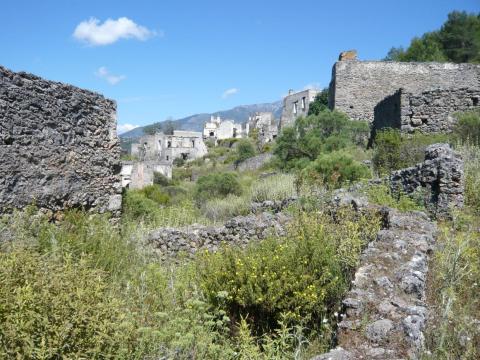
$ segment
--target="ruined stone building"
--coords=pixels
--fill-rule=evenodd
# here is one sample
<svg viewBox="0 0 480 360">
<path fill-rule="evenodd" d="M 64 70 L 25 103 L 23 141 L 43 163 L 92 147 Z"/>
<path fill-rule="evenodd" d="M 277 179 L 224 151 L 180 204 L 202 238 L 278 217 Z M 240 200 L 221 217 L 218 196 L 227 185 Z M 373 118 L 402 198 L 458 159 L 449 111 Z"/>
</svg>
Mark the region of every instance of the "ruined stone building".
<svg viewBox="0 0 480 360">
<path fill-rule="evenodd" d="M 132 144 L 131 151 L 131 155 L 137 157 L 140 161 L 147 160 L 157 160 L 172 163 L 175 158 L 181 158 L 184 160 L 189 160 L 198 158 L 207 154 L 207 148 L 203 141 L 202 134 L 198 132 L 185 131 L 175 130 L 172 135 L 167 135 L 160 132 L 153 135 L 146 135 L 140 138 L 137 143 Z"/>
<path fill-rule="evenodd" d="M 205 123 L 203 133 L 204 140 L 205 139 L 222 140 L 232 138 L 241 138 L 246 136 L 246 131 L 242 125 L 243 124 L 236 123 L 232 120 L 223 120 L 218 116 L 211 116 L 210 121 Z"/>
<path fill-rule="evenodd" d="M 279 127 L 282 128 L 286 126 L 290 126 L 294 124 L 295 120 L 301 116 L 307 116 L 309 109 L 310 103 L 314 101 L 316 96 L 319 91 L 314 89 L 309 89 L 294 93 L 293 90 L 289 90 L 289 94 L 283 99 L 283 107 L 282 114 L 280 122 Z"/>
<path fill-rule="evenodd" d="M 480 74 L 480 65 L 426 62 L 358 61 L 354 52 L 352 56 L 341 56 L 333 67 L 329 93 L 329 107 L 344 112 L 353 120 L 367 120 L 376 128 L 393 125 L 405 131 L 412 131 L 416 129 L 428 132 L 447 131 L 451 128 L 452 116 L 454 112 L 467 110 L 479 106 Z"/>
<path fill-rule="evenodd" d="M 253 131 L 257 131 L 260 144 L 264 144 L 273 141 L 277 137 L 278 133 L 278 126 L 275 120 L 274 116 L 272 112 L 257 112 L 250 116 L 249 117 L 248 122 L 246 126 L 246 133 L 249 134 Z"/>
<path fill-rule="evenodd" d="M 175 130 L 172 135 L 167 135 L 162 133 L 158 133 L 141 137 L 137 143 L 132 144 L 131 149 L 131 154 L 139 160 L 137 161 L 127 161 L 123 162 L 122 171 L 122 186 L 136 189 L 153 184 L 154 177 L 154 173 L 157 172 L 168 178 L 172 178 L 172 166 L 173 162 L 177 157 L 187 161 L 202 157 L 207 154 L 208 151 L 200 132 L 183 131 Z"/>
<path fill-rule="evenodd" d="M 116 132 L 116 105 L 114 101 L 105 98 L 99 94 L 62 83 L 46 80 L 36 76 L 22 72 L 16 73 L 0 66 L 0 213 L 23 208 L 31 204 L 43 209 L 55 212 L 71 208 L 80 208 L 101 212 L 110 211 L 117 215 L 121 208 L 120 147 Z"/>
</svg>

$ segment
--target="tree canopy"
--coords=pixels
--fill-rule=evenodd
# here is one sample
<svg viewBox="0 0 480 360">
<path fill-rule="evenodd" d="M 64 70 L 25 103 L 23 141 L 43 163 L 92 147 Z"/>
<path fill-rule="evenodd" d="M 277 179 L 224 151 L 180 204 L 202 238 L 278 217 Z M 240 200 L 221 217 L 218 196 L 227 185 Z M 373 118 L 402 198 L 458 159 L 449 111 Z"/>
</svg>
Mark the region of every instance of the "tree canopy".
<svg viewBox="0 0 480 360">
<path fill-rule="evenodd" d="M 445 62 L 466 63 L 471 62 L 476 63 L 480 63 L 480 14 L 470 14 L 466 12 L 453 11 L 449 14 L 447 20 L 439 30 L 426 33 L 420 37 L 413 38 L 408 48 L 394 47 L 389 51 L 385 60 L 402 61 L 430 61 Z"/>
</svg>

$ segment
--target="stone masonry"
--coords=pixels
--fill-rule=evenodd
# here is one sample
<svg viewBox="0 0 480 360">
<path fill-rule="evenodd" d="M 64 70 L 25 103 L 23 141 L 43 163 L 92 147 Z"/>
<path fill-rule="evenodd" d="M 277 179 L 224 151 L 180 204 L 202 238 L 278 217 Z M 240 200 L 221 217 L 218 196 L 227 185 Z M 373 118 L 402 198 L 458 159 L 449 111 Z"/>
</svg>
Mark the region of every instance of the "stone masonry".
<svg viewBox="0 0 480 360">
<path fill-rule="evenodd" d="M 425 290 L 429 255 L 432 250 L 437 230 L 435 224 L 422 212 L 401 213 L 392 209 L 385 208 L 382 210 L 384 219 L 384 229 L 379 232 L 376 240 L 371 242 L 362 255 L 360 267 L 356 272 L 352 288 L 343 300 L 344 312 L 340 316 L 337 333 L 338 347 L 329 352 L 318 356 L 311 360 L 356 360 L 419 359 L 424 345 L 424 332 L 428 315 Z"/>
<path fill-rule="evenodd" d="M 191 256 L 200 250 L 216 251 L 222 244 L 226 244 L 238 246 L 244 246 L 252 241 L 257 241 L 265 238 L 270 235 L 285 235 L 285 225 L 291 220 L 288 215 L 281 213 L 272 214 L 264 212 L 262 213 L 235 217 L 228 221 L 223 226 L 215 227 L 211 226 L 195 225 L 188 227 L 178 229 L 174 228 L 162 228 L 155 230 L 148 235 L 147 242 L 160 256 L 163 259 L 174 257 L 180 253 L 184 253 Z"/>
<path fill-rule="evenodd" d="M 101 212 L 108 211 L 118 213 L 121 208 L 120 149 L 116 131 L 116 104 L 96 93 L 58 82 L 48 81 L 24 72 L 15 73 L 0 66 L 0 213 L 7 212 L 15 208 L 22 208 L 30 204 L 53 211 L 59 211 L 69 208 L 84 208 Z"/>
<path fill-rule="evenodd" d="M 419 130 L 424 133 L 429 133 L 450 132 L 456 122 L 454 114 L 457 112 L 470 111 L 476 109 L 480 109 L 480 89 L 466 88 L 454 88 L 450 89 L 437 89 L 425 91 L 417 94 L 413 94 L 401 89 L 396 92 L 379 103 L 374 110 L 374 120 L 373 125 L 374 131 L 388 127 L 400 129 L 403 132 L 411 132 Z"/>
<path fill-rule="evenodd" d="M 428 90 L 457 88 L 480 89 L 480 65 L 470 64 L 400 62 L 384 61 L 359 61 L 350 58 L 336 62 L 333 67 L 329 98 L 330 107 L 345 113 L 354 120 L 366 120 L 373 123 L 375 106 L 387 97 L 392 95 L 401 88 L 410 93 L 418 94 Z"/>
<path fill-rule="evenodd" d="M 413 193 L 419 190 L 423 191 L 424 202 L 426 207 L 432 215 L 441 218 L 449 217 L 452 208 L 459 208 L 463 207 L 464 199 L 464 182 L 463 161 L 458 153 L 452 150 L 448 144 L 434 144 L 427 147 L 425 154 L 425 161 L 413 167 L 395 171 L 391 174 L 390 179 L 392 189 L 396 192 L 401 191 L 407 194 Z"/>
</svg>

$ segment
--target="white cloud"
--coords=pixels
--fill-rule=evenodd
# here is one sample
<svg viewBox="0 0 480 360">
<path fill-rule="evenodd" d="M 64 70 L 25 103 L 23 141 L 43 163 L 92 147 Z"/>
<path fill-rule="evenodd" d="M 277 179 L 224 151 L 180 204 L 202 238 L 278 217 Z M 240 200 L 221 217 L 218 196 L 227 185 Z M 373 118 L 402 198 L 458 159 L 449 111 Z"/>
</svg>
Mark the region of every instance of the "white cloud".
<svg viewBox="0 0 480 360">
<path fill-rule="evenodd" d="M 102 24 L 97 18 L 91 18 L 78 24 L 75 29 L 73 35 L 76 39 L 93 46 L 102 46 L 112 44 L 121 39 L 125 39 L 134 38 L 138 40 L 144 41 L 153 36 L 158 35 L 162 35 L 163 33 L 158 34 L 155 32 L 137 24 L 131 20 L 125 17 L 121 17 L 116 20 L 108 19 Z"/>
<path fill-rule="evenodd" d="M 117 131 L 120 135 L 121 134 L 134 129 L 140 126 L 136 125 L 125 123 L 127 124 L 118 124 L 117 127 Z"/>
<path fill-rule="evenodd" d="M 225 90 L 222 95 L 222 98 L 225 99 L 239 92 L 239 89 L 235 88 L 232 88 Z"/>
<path fill-rule="evenodd" d="M 114 85 L 118 84 L 122 80 L 126 79 L 126 75 L 117 75 L 111 74 L 107 68 L 103 66 L 102 65 L 95 73 L 95 75 L 107 81 L 109 84 Z"/>
</svg>

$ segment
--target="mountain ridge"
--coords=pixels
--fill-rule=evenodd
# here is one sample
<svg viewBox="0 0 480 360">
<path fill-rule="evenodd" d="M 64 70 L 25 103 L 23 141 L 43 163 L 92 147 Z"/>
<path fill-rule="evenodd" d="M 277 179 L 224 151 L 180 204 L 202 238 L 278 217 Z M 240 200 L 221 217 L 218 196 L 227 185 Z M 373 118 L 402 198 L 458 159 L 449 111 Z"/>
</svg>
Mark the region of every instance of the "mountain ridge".
<svg viewBox="0 0 480 360">
<path fill-rule="evenodd" d="M 171 121 L 175 124 L 175 128 L 179 130 L 202 131 L 205 122 L 209 120 L 211 116 L 219 116 L 223 119 L 228 119 L 233 120 L 236 122 L 244 123 L 248 120 L 248 116 L 255 112 L 269 111 L 273 112 L 276 119 L 279 120 L 282 110 L 282 101 L 280 100 L 275 102 L 246 105 L 240 105 L 230 109 L 208 113 L 202 113 L 191 115 L 181 119 L 173 120 Z M 144 135 L 144 129 L 148 126 L 152 125 L 154 123 L 142 126 L 118 135 L 122 139 L 135 139 Z"/>
</svg>

